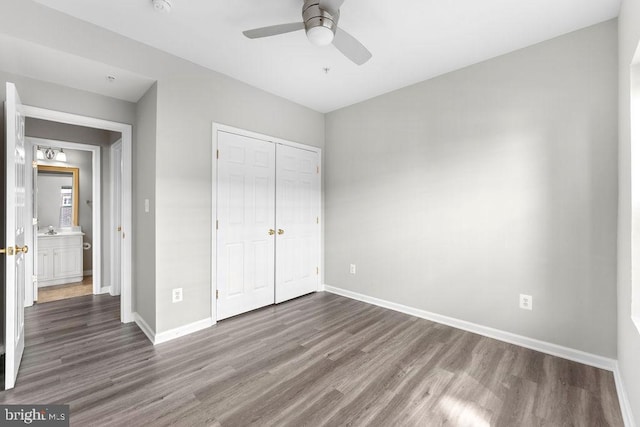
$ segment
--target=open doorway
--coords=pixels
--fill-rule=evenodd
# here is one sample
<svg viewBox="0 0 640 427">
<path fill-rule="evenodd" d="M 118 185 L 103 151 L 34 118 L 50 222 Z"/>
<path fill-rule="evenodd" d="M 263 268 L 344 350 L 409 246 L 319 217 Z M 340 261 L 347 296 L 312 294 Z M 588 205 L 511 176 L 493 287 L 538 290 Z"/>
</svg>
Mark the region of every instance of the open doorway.
<svg viewBox="0 0 640 427">
<path fill-rule="evenodd" d="M 102 271 L 111 271 L 111 264 L 114 260 L 102 254 L 109 253 L 109 241 L 101 237 L 108 231 L 105 225 L 110 209 L 102 202 L 109 201 L 108 188 L 103 188 L 102 182 L 109 173 L 109 158 L 102 155 L 114 139 L 120 140 L 120 133 L 98 130 L 34 119 L 26 119 L 25 134 L 51 137 L 56 139 L 26 136 L 27 162 L 34 162 L 33 173 L 27 175 L 26 187 L 32 190 L 32 197 L 27 198 L 27 212 L 33 219 L 33 228 L 26 233 L 34 253 L 27 260 L 27 270 L 31 272 L 33 287 L 25 289 L 25 306 L 74 297 L 108 292 L 111 277 Z M 80 140 L 89 144 L 75 142 L 70 140 Z"/>
<path fill-rule="evenodd" d="M 39 293 L 53 291 L 55 300 L 89 293 L 94 295 L 108 293 L 115 296 L 120 295 L 122 322 L 132 322 L 131 303 L 131 243 L 124 232 L 131 227 L 131 126 L 97 119 L 28 106 L 24 106 L 25 123 L 27 164 L 35 165 L 26 189 L 38 188 L 39 169 L 50 167 L 62 169 L 45 172 L 61 175 L 78 168 L 77 187 L 59 182 L 49 187 L 47 197 L 55 202 L 48 217 L 43 210 L 37 211 L 44 196 L 43 190 L 27 195 L 27 201 L 32 203 L 31 215 L 33 226 L 27 239 L 31 239 L 32 250 L 27 262 L 27 272 L 33 271 L 32 280 L 26 280 L 25 304 L 50 300 L 50 295 L 40 299 Z M 59 152 L 65 153 L 66 163 L 55 157 Z M 115 151 L 118 159 L 111 159 Z M 70 199 L 64 196 L 69 191 Z M 52 228 L 52 235 L 47 235 Z"/>
<path fill-rule="evenodd" d="M 25 134 L 26 120 L 30 118 L 96 129 L 119 132 L 122 140 L 122 161 L 121 192 L 120 196 L 122 216 L 121 263 L 121 294 L 118 302 L 121 322 L 132 322 L 131 256 L 132 250 L 131 237 L 125 240 L 125 232 L 131 229 L 132 221 L 131 179 L 132 175 L 132 125 L 125 124 L 25 105 L 21 103 L 17 89 L 13 83 L 6 82 L 5 118 L 4 122 L 5 132 L 4 169 L 5 190 L 4 194 L 5 218 L 4 237 L 7 246 L 1 250 L 4 262 L 4 344 L 1 349 L 4 354 L 4 376 L 5 390 L 14 388 L 25 347 L 25 290 L 33 285 L 28 274 L 34 271 L 26 269 L 26 260 L 30 258 L 33 267 L 34 243 L 33 229 L 37 224 L 33 217 L 33 209 L 30 214 L 26 209 L 27 201 L 33 198 L 33 189 L 26 185 L 27 176 L 32 176 L 32 170 L 37 168 L 37 148 L 29 155 L 26 145 Z M 68 209 L 74 195 L 73 188 L 63 184 L 60 188 L 60 209 Z M 57 219 L 66 225 L 73 225 L 73 214 L 71 210 Z M 30 241 L 26 234 L 30 229 L 32 233 Z M 56 154 L 50 153 L 54 159 Z"/>
</svg>

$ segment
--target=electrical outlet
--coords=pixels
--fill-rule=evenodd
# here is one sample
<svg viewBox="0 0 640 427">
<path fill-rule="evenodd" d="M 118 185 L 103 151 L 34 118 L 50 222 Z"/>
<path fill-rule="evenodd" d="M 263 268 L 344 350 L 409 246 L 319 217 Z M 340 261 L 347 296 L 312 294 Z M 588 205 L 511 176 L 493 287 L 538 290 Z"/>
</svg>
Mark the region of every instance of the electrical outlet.
<svg viewBox="0 0 640 427">
<path fill-rule="evenodd" d="M 181 288 L 176 288 L 172 290 L 172 302 L 174 303 L 181 302 L 183 299 L 183 289 Z"/>
<path fill-rule="evenodd" d="M 356 265 L 354 264 L 350 264 L 350 274 L 355 275 L 356 273 Z"/>
<path fill-rule="evenodd" d="M 519 304 L 519 308 L 527 310 L 532 310 L 533 306 L 533 301 L 532 296 L 523 294 L 520 294 Z"/>
</svg>

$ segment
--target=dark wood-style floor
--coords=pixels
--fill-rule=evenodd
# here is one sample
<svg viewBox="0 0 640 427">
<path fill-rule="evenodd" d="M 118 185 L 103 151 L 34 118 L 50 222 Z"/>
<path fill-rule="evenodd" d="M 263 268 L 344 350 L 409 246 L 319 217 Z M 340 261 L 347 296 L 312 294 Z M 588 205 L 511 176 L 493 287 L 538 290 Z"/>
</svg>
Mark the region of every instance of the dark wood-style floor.
<svg viewBox="0 0 640 427">
<path fill-rule="evenodd" d="M 612 373 L 330 294 L 319 293 L 223 321 L 212 328 L 154 347 L 134 324 L 123 325 L 119 321 L 119 300 L 108 295 L 81 297 L 34 306 L 27 311 L 27 345 L 16 389 L 0 393 L 0 403 L 70 403 L 72 425 L 158 426 L 171 424 L 188 426 L 307 425 L 355 425 L 394 426 L 398 425 L 511 426 L 545 425 L 558 426 L 623 426 Z"/>
</svg>

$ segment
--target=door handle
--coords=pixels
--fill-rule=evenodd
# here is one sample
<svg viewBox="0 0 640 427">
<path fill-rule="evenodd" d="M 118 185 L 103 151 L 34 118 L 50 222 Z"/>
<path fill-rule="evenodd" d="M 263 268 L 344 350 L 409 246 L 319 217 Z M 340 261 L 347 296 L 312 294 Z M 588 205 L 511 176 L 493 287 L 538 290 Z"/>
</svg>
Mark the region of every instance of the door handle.
<svg viewBox="0 0 640 427">
<path fill-rule="evenodd" d="M 8 247 L 6 248 L 0 248 L 0 254 L 6 254 L 9 256 L 13 256 L 15 252 L 14 251 L 14 247 Z"/>
<path fill-rule="evenodd" d="M 269 229 L 268 233 L 269 235 L 273 235 L 275 234 L 275 230 L 271 229 Z"/>
<path fill-rule="evenodd" d="M 282 229 L 278 229 L 278 235 L 280 235 L 284 234 L 284 230 Z"/>
<path fill-rule="evenodd" d="M 27 253 L 29 249 L 27 245 L 26 245 L 21 248 L 17 246 L 15 248 L 15 252 L 16 254 L 21 253 L 25 254 Z"/>
</svg>

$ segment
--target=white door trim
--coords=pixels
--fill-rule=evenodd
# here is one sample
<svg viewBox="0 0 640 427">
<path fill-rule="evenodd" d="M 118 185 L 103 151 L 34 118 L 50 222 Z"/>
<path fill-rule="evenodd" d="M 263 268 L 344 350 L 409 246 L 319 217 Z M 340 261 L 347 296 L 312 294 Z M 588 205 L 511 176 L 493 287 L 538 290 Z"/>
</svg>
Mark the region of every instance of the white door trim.
<svg viewBox="0 0 640 427">
<path fill-rule="evenodd" d="M 122 136 L 122 153 L 123 165 L 122 188 L 122 220 L 123 230 L 126 234 L 122 250 L 122 264 L 121 321 L 127 323 L 134 321 L 132 306 L 132 231 L 132 125 L 110 121 L 37 107 L 24 105 L 24 116 L 29 117 L 105 130 L 120 132 Z"/>
<path fill-rule="evenodd" d="M 93 202 L 92 216 L 93 238 L 92 266 L 93 274 L 93 294 L 95 295 L 109 291 L 102 288 L 102 244 L 101 233 L 102 227 L 101 180 L 101 159 L 100 146 L 48 139 L 32 137 L 26 137 L 26 141 L 30 144 L 30 148 L 34 146 L 40 146 L 92 152 L 92 180 Z M 28 212 L 35 218 L 36 213 L 34 207 L 31 203 L 31 212 Z M 29 150 L 29 155 L 32 155 L 32 150 Z M 37 256 L 32 253 L 31 257 Z"/>
<path fill-rule="evenodd" d="M 211 250 L 211 318 L 212 324 L 216 323 L 217 314 L 216 294 L 217 285 L 216 281 L 217 273 L 217 247 L 216 249 L 217 236 L 216 221 L 218 216 L 217 209 L 217 161 L 218 139 L 218 131 L 221 131 L 274 143 L 293 147 L 314 152 L 318 154 L 319 171 L 322 175 L 321 152 L 321 148 L 316 147 L 271 136 L 226 125 L 214 122 L 212 122 L 212 174 L 211 178 L 212 186 L 212 195 L 211 204 L 212 220 L 211 225 L 212 229 Z M 320 277 L 318 290 L 321 290 L 323 279 L 323 257 L 322 253 L 323 229 L 323 219 L 320 218 L 321 225 L 319 243 L 319 253 Z M 322 177 L 321 179 L 319 198 L 320 213 L 323 213 L 322 196 Z"/>
<path fill-rule="evenodd" d="M 25 257 L 25 261 L 26 275 L 25 280 L 24 307 L 29 307 L 33 305 L 34 300 L 37 300 L 37 283 L 33 283 L 37 272 L 37 265 L 36 265 L 38 249 L 37 242 L 34 232 L 33 218 L 35 217 L 34 208 L 34 198 L 32 193 L 31 197 L 26 197 L 25 209 L 27 217 L 26 220 L 25 241 L 28 242 L 29 250 Z M 33 160 L 34 148 L 30 141 L 30 137 L 25 137 L 25 165 L 31 166 Z M 28 171 L 26 174 L 25 189 L 34 189 L 34 172 L 32 168 L 28 166 Z"/>
<path fill-rule="evenodd" d="M 122 282 L 122 267 L 116 268 L 116 245 L 121 245 L 121 234 L 115 235 L 116 228 L 122 225 L 117 221 L 116 202 L 118 198 L 122 201 L 122 193 L 116 193 L 117 188 L 116 181 L 117 181 L 116 172 L 115 162 L 114 161 L 116 149 L 120 148 L 120 160 L 122 160 L 122 138 L 109 146 L 110 156 L 110 194 L 111 208 L 109 234 L 107 238 L 110 240 L 111 278 L 112 282 L 110 288 L 111 295 L 117 295 L 121 293 L 123 289 L 118 289 L 116 293 L 114 277 L 119 276 L 120 285 Z M 122 208 L 119 210 L 122 212 Z"/>
</svg>

